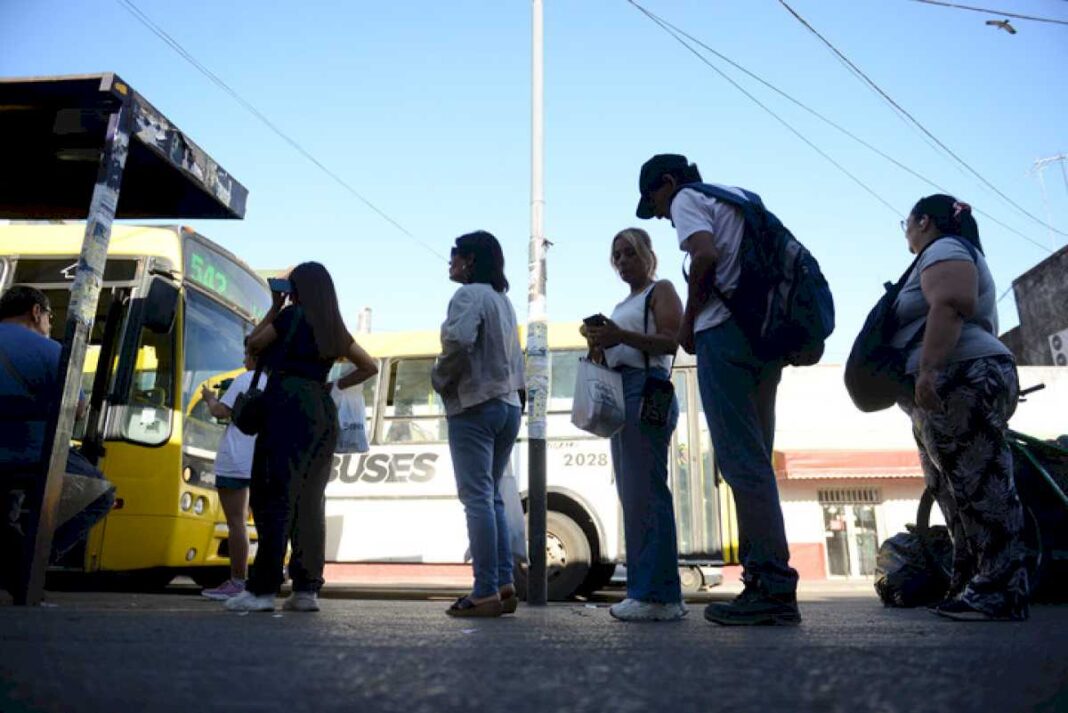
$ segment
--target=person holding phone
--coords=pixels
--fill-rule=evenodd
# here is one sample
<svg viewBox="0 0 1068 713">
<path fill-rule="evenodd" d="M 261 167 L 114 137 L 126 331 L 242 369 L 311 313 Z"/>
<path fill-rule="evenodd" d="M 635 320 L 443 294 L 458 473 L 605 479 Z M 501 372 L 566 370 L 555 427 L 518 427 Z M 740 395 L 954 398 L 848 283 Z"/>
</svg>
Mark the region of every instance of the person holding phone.
<svg viewBox="0 0 1068 713">
<path fill-rule="evenodd" d="M 678 404 L 672 393 L 665 424 L 651 423 L 641 417 L 643 396 L 651 379 L 669 380 L 672 361 L 679 345 L 676 340 L 683 313 L 681 300 L 670 280 L 656 280 L 657 260 L 647 232 L 633 227 L 619 232 L 612 241 L 610 262 L 629 289 L 629 295 L 615 307 L 610 320 L 599 314 L 586 319 L 581 330 L 591 349 L 591 359 L 603 355 L 604 364 L 622 374 L 625 403 L 625 424 L 611 439 L 611 451 L 617 489 L 623 509 L 627 575 L 627 597 L 610 608 L 610 615 L 624 621 L 668 621 L 681 619 L 688 612 L 682 600 L 678 568 L 677 541 L 672 496 L 667 484 L 670 441 L 678 419 Z"/>
<path fill-rule="evenodd" d="M 249 509 L 249 493 L 256 436 L 245 435 L 232 422 L 227 424 L 217 450 L 215 462 L 215 484 L 227 524 L 230 565 L 230 578 L 219 586 L 202 590 L 201 595 L 214 601 L 225 601 L 245 591 L 250 546 L 247 525 Z M 201 396 L 211 415 L 222 420 L 229 419 L 238 396 L 248 391 L 252 383 L 256 361 L 246 348 L 244 362 L 245 372 L 239 375 L 229 384 L 221 398 L 206 384 L 202 387 Z M 261 374 L 258 388 L 264 388 L 266 375 Z"/>
<path fill-rule="evenodd" d="M 342 320 L 332 278 L 324 266 L 312 261 L 295 266 L 286 280 L 271 281 L 273 305 L 248 338 L 248 351 L 262 360 L 272 376 L 263 394 L 266 417 L 257 439 L 253 457 L 250 500 L 258 535 L 258 551 L 245 592 L 226 600 L 225 607 L 237 611 L 274 611 L 274 599 L 282 582 L 282 569 L 288 543 L 293 545 L 288 568 L 294 591 L 284 604 L 285 609 L 304 612 L 319 611 L 317 594 L 323 584 L 325 557 L 325 492 L 338 434 L 337 410 L 329 394 L 333 384 L 327 383 L 328 374 L 336 359 L 347 358 L 357 367 L 336 383 L 342 389 L 361 383 L 378 372 L 374 360 L 355 342 Z"/>
</svg>

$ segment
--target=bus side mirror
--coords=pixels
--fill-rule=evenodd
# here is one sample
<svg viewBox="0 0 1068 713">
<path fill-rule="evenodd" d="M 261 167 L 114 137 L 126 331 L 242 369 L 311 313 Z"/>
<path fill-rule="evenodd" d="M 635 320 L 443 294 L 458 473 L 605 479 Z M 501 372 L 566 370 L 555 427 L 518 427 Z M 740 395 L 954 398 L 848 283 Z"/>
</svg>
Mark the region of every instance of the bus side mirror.
<svg viewBox="0 0 1068 713">
<path fill-rule="evenodd" d="M 168 281 L 157 279 L 152 281 L 144 303 L 143 326 L 154 333 L 163 334 L 170 332 L 175 321 L 179 298 L 179 289 Z"/>
</svg>

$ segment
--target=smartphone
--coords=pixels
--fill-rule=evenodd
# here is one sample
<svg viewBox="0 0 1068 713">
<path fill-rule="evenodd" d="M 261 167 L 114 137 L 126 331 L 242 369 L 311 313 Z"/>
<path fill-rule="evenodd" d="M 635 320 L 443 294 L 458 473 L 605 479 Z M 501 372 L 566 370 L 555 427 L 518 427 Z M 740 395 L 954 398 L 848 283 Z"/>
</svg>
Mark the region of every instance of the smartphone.
<svg viewBox="0 0 1068 713">
<path fill-rule="evenodd" d="M 291 280 L 280 278 L 268 278 L 267 282 L 270 290 L 273 292 L 284 294 L 290 294 L 293 290 Z"/>
<path fill-rule="evenodd" d="M 587 326 L 598 327 L 603 326 L 607 323 L 607 318 L 602 314 L 599 313 L 583 319 L 583 323 Z"/>
</svg>

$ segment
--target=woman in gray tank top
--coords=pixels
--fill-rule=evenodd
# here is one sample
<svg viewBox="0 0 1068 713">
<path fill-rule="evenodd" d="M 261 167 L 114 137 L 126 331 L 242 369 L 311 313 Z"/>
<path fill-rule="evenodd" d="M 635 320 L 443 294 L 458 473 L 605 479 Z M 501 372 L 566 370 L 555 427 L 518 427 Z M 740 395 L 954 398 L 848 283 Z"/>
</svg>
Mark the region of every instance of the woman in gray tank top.
<svg viewBox="0 0 1068 713">
<path fill-rule="evenodd" d="M 612 242 L 611 263 L 630 290 L 628 296 L 616 306 L 611 319 L 601 318 L 599 325 L 582 326 L 594 358 L 602 355 L 607 366 L 621 373 L 625 400 L 625 425 L 610 441 L 616 484 L 623 511 L 627 574 L 627 598 L 609 609 L 612 616 L 623 621 L 661 621 L 681 619 L 687 611 L 682 601 L 677 558 L 677 541 L 672 497 L 667 485 L 670 440 L 678 418 L 678 404 L 673 399 L 666 425 L 656 426 L 643 422 L 640 417 L 643 389 L 648 377 L 669 378 L 671 361 L 678 348 L 677 335 L 682 317 L 682 303 L 671 282 L 655 280 L 657 262 L 647 232 L 632 227 L 617 234 Z"/>
<path fill-rule="evenodd" d="M 954 543 L 954 569 L 947 598 L 932 611 L 950 619 L 977 621 L 1026 619 L 1028 615 L 1028 585 L 1022 540 L 1023 510 L 1014 485 L 1012 458 L 1004 433 L 1019 396 L 1016 368 L 1011 352 L 997 339 L 996 295 L 970 206 L 941 193 L 920 199 L 903 223 L 910 251 L 920 256 L 894 307 L 901 328 L 892 342 L 899 348 L 909 347 L 906 371 L 915 378 L 914 394 L 898 404 L 910 415 L 927 486 L 932 490 L 946 518 Z"/>
</svg>

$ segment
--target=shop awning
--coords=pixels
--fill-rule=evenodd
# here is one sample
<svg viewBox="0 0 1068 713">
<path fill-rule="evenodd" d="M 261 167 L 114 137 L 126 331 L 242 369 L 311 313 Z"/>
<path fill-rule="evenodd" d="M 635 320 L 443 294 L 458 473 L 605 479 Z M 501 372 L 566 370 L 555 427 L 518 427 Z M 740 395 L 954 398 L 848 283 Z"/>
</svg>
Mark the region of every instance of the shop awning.
<svg viewBox="0 0 1068 713">
<path fill-rule="evenodd" d="M 779 451 L 774 452 L 774 461 L 777 477 L 786 480 L 901 478 L 923 478 L 917 450 L 849 450 Z"/>
</svg>

